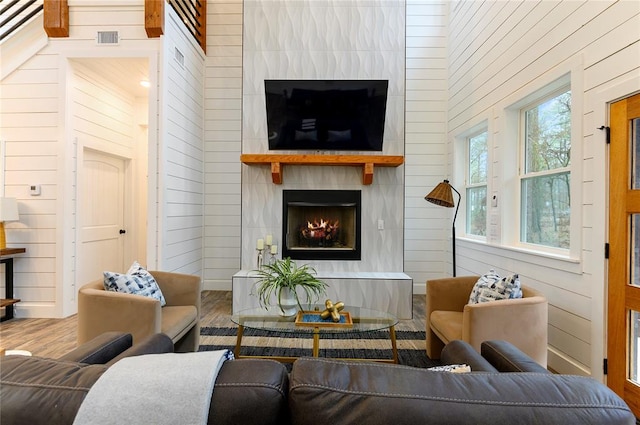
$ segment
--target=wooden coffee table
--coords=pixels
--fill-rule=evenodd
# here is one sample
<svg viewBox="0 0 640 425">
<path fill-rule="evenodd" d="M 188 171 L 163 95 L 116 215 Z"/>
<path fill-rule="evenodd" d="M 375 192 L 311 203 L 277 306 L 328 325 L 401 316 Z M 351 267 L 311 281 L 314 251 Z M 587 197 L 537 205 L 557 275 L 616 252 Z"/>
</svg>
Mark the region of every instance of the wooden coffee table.
<svg viewBox="0 0 640 425">
<path fill-rule="evenodd" d="M 345 306 L 343 311 L 349 313 L 353 322 L 351 326 L 333 326 L 323 323 L 316 326 L 310 325 L 301 326 L 296 324 L 294 318 L 286 318 L 278 315 L 276 306 L 270 312 L 262 308 L 256 308 L 244 310 L 232 315 L 231 320 L 238 325 L 236 344 L 234 354 L 236 358 L 268 358 L 289 363 L 294 361 L 299 357 L 269 356 L 249 356 L 240 354 L 241 350 L 244 329 L 252 329 L 275 333 L 296 335 L 309 334 L 313 336 L 313 343 L 312 354 L 314 358 L 319 356 L 320 339 L 337 335 L 352 334 L 354 339 L 358 339 L 358 334 L 364 334 L 375 331 L 388 330 L 392 351 L 392 358 L 379 358 L 373 359 L 365 358 L 351 359 L 347 360 L 363 360 L 390 363 L 398 363 L 398 358 L 395 329 L 398 319 L 390 313 L 361 307 Z M 324 305 L 315 305 L 308 308 L 310 310 L 318 309 L 320 311 L 324 309 Z"/>
</svg>

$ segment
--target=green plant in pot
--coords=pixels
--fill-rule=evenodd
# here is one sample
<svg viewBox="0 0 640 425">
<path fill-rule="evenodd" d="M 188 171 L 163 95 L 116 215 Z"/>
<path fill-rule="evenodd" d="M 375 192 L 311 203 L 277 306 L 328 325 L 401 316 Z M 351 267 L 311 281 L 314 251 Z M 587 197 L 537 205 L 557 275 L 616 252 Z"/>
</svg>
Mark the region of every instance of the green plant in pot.
<svg viewBox="0 0 640 425">
<path fill-rule="evenodd" d="M 273 295 L 277 300 L 281 315 L 288 317 L 296 314 L 299 309 L 303 309 L 296 289 L 301 288 L 306 297 L 307 304 L 317 301 L 321 295 L 325 295 L 327 284 L 317 278 L 315 269 L 306 264 L 299 266 L 288 257 L 263 265 L 257 272 L 259 276 L 256 282 L 256 292 L 261 306 L 265 308 L 271 305 Z"/>
</svg>

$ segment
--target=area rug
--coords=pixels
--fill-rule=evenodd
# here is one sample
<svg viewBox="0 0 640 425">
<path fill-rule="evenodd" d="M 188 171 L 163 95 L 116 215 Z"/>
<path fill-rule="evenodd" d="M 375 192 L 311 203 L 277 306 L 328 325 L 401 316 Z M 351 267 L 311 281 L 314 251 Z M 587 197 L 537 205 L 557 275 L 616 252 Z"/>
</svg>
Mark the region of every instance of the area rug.
<svg viewBox="0 0 640 425">
<path fill-rule="evenodd" d="M 388 331 L 375 331 L 357 335 L 347 333 L 321 338 L 319 346 L 319 356 L 327 358 L 392 359 L 391 343 Z M 242 342 L 241 355 L 264 356 L 302 357 L 312 355 L 312 335 L 270 332 L 261 330 L 245 329 Z M 425 332 L 396 330 L 396 335 L 399 363 L 403 365 L 425 368 L 442 365 L 438 360 L 432 360 L 427 357 L 425 350 Z M 235 348 L 237 328 L 233 327 L 202 327 L 199 351 L 209 351 Z"/>
</svg>

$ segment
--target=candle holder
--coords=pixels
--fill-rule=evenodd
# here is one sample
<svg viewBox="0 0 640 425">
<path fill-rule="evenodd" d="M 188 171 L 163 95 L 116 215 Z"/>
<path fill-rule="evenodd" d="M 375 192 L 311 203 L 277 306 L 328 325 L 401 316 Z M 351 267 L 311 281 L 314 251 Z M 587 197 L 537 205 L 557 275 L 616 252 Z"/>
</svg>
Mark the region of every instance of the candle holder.
<svg viewBox="0 0 640 425">
<path fill-rule="evenodd" d="M 272 235 L 269 234 L 265 239 L 258 239 L 256 248 L 257 254 L 257 268 L 259 269 L 264 265 L 265 257 L 268 252 L 271 256 L 268 263 L 273 264 L 276 260 L 275 256 L 277 253 L 277 245 L 273 244 Z"/>
<path fill-rule="evenodd" d="M 257 253 L 257 268 L 260 269 L 263 265 L 263 249 L 256 249 Z"/>
</svg>

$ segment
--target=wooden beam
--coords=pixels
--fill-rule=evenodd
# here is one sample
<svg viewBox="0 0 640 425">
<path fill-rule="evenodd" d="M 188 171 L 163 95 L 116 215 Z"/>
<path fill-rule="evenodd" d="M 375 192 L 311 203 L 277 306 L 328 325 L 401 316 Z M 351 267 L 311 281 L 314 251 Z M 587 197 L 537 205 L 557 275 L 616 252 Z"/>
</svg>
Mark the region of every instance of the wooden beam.
<svg viewBox="0 0 640 425">
<path fill-rule="evenodd" d="M 375 166 L 396 167 L 402 165 L 404 160 L 403 156 L 381 155 L 309 155 L 303 154 L 299 155 L 293 154 L 241 154 L 241 162 L 250 165 L 271 165 L 272 181 L 275 184 L 282 184 L 283 179 L 282 174 L 282 165 L 289 165 L 337 166 L 357 166 L 363 168 L 363 185 L 372 185 Z"/>
<path fill-rule="evenodd" d="M 145 0 L 145 30 L 149 38 L 157 38 L 164 34 L 164 12 L 165 0 Z"/>
<path fill-rule="evenodd" d="M 43 26 L 45 31 L 49 37 L 69 37 L 69 9 L 67 0 L 44 0 L 43 5 Z"/>
<path fill-rule="evenodd" d="M 374 168 L 374 164 L 369 162 L 370 163 L 365 163 L 363 167 L 363 185 L 368 185 L 372 184 L 373 180 Z"/>
<path fill-rule="evenodd" d="M 282 171 L 281 164 L 278 162 L 272 162 L 271 165 L 272 182 L 275 184 L 282 184 L 283 180 L 282 175 Z"/>
</svg>

